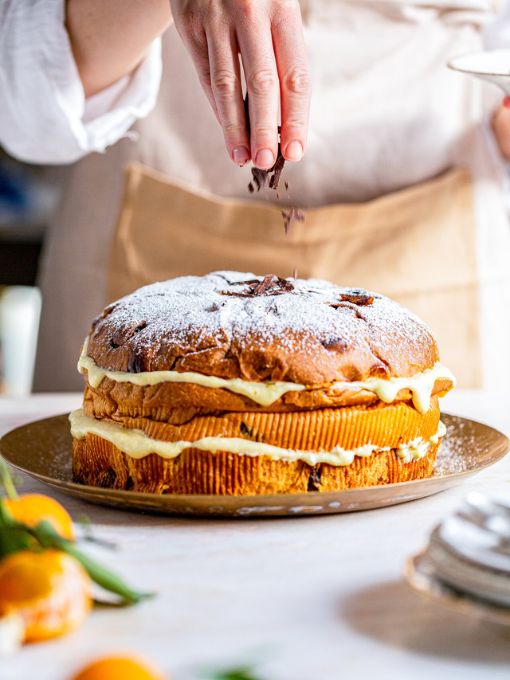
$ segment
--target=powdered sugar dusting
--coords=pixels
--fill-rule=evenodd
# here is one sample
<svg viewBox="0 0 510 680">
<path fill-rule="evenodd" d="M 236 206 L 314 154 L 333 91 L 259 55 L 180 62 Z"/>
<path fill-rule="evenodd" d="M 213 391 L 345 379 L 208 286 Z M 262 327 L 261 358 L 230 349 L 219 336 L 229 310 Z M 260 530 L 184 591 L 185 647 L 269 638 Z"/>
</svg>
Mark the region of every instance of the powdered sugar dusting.
<svg viewBox="0 0 510 680">
<path fill-rule="evenodd" d="M 358 380 L 371 375 L 413 375 L 416 363 L 431 367 L 438 358 L 435 343 L 426 325 L 395 302 L 375 293 L 344 288 L 316 279 L 280 279 L 280 290 L 276 281 L 271 285 L 253 274 L 226 271 L 213 273 L 203 277 L 186 276 L 144 287 L 113 304 L 94 323 L 90 339 L 89 353 L 103 368 L 136 372 L 150 370 L 184 370 L 182 364 L 199 366 L 206 356 L 214 366 L 214 375 L 229 377 L 234 370 L 251 379 L 294 379 L 297 358 L 303 365 L 303 356 L 310 362 L 308 370 L 301 365 L 299 374 L 308 373 L 325 381 L 336 379 Z M 351 355 L 356 359 L 349 363 L 345 357 Z M 263 291 L 259 294 L 251 294 L 252 289 Z"/>
<path fill-rule="evenodd" d="M 438 476 L 442 477 L 451 474 L 458 474 L 476 468 L 480 463 L 480 439 L 473 427 L 471 421 L 465 421 L 461 418 L 449 416 L 448 419 L 449 425 L 447 429 L 447 434 L 443 439 L 439 448 L 434 466 L 434 476 Z"/>
</svg>

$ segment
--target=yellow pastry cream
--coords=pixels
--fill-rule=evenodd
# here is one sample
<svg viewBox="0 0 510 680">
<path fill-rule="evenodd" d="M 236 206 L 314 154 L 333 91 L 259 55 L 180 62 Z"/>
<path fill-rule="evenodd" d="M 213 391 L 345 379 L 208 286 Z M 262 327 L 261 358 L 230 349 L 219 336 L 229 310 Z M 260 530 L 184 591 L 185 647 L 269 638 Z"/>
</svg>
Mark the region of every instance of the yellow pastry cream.
<svg viewBox="0 0 510 680">
<path fill-rule="evenodd" d="M 108 441 L 121 451 L 133 458 L 140 459 L 152 453 L 168 459 L 176 458 L 186 449 L 193 448 L 211 452 L 224 451 L 240 455 L 255 456 L 267 456 L 275 460 L 296 461 L 303 461 L 312 466 L 322 463 L 338 466 L 350 465 L 356 456 L 365 457 L 385 451 L 389 451 L 391 447 L 381 447 L 369 443 L 351 450 L 336 447 L 328 451 L 311 451 L 293 450 L 240 438 L 214 436 L 204 437 L 195 441 L 183 441 L 169 442 L 151 438 L 141 430 L 125 428 L 115 423 L 103 421 L 84 415 L 82 408 L 70 413 L 71 434 L 76 439 L 80 439 L 91 433 Z M 399 446 L 396 450 L 397 456 L 405 462 L 422 459 L 427 454 L 431 446 L 437 443 L 446 431 L 444 424 L 440 422 L 436 433 L 428 440 L 418 438 Z"/>
<path fill-rule="evenodd" d="M 283 381 L 265 382 L 247 381 L 239 378 L 225 379 L 194 372 L 183 372 L 168 370 L 152 371 L 135 373 L 119 371 L 112 371 L 101 368 L 87 354 L 88 339 L 86 340 L 78 363 L 79 373 L 87 372 L 88 381 L 92 388 L 97 388 L 105 377 L 115 382 L 127 382 L 141 386 L 155 385 L 166 382 L 189 383 L 211 388 L 224 389 L 247 397 L 261 406 L 269 406 L 288 392 L 307 390 L 306 385 Z M 441 364 L 437 362 L 432 368 L 408 377 L 400 377 L 385 379 L 372 377 L 364 381 L 346 382 L 336 382 L 329 386 L 330 390 L 340 389 L 365 390 L 372 392 L 383 402 L 390 403 L 394 401 L 401 390 L 407 389 L 411 391 L 413 404 L 420 413 L 426 413 L 430 406 L 430 401 L 435 382 L 439 379 L 447 379 L 455 383 L 455 379 L 451 371 Z"/>
</svg>

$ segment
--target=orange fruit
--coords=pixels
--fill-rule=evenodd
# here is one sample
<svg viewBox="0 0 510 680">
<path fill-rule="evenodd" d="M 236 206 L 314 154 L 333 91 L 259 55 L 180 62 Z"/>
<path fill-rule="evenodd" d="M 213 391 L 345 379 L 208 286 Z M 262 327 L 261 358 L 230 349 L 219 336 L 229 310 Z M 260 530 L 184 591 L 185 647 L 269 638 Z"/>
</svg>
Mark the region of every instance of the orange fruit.
<svg viewBox="0 0 510 680">
<path fill-rule="evenodd" d="M 78 674 L 73 677 L 73 680 L 164 680 L 163 676 L 140 660 L 133 657 L 115 656 L 110 657 L 105 657 L 94 661 L 81 670 Z"/>
<path fill-rule="evenodd" d="M 59 535 L 73 541 L 75 537 L 72 519 L 66 509 L 56 500 L 48 496 L 41 494 L 25 494 L 13 499 L 3 499 L 5 505 L 13 517 L 18 521 L 32 527 L 44 520 L 48 521 Z"/>
<path fill-rule="evenodd" d="M 40 641 L 65 634 L 78 627 L 86 617 L 92 607 L 91 584 L 89 576 L 77 560 L 63 552 L 51 550 L 41 552 L 21 551 L 7 556 L 0 563 L 0 616 L 17 615 L 22 617 L 25 629 L 24 642 Z"/>
</svg>

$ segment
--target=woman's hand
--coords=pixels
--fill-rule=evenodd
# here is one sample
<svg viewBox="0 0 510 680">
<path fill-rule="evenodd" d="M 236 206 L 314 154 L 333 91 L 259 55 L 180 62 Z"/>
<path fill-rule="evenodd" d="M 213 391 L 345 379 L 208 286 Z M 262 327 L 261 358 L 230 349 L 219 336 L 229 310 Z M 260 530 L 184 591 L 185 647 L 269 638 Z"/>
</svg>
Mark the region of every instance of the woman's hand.
<svg viewBox="0 0 510 680">
<path fill-rule="evenodd" d="M 276 160 L 278 144 L 278 106 L 281 101 L 281 148 L 284 158 L 289 161 L 298 161 L 302 158 L 306 141 L 310 95 L 310 81 L 298 0 L 170 0 L 174 22 L 192 56 L 202 85 L 223 131 L 229 155 L 236 164 L 243 165 L 252 158 L 256 166 L 268 170 Z M 241 58 L 246 80 L 249 105 L 249 122 L 245 113 L 240 76 L 239 53 Z"/>
<path fill-rule="evenodd" d="M 510 160 L 510 97 L 505 97 L 501 105 L 494 113 L 492 120 L 492 126 L 495 137 L 501 154 L 506 160 Z"/>
</svg>

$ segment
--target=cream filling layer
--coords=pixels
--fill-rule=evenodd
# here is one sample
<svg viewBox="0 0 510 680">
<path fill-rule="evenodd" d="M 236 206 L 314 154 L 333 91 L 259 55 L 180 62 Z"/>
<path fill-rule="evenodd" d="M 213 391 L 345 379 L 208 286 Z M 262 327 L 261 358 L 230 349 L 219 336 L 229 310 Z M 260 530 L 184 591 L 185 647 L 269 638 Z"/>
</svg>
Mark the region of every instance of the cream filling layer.
<svg viewBox="0 0 510 680">
<path fill-rule="evenodd" d="M 225 379 L 194 372 L 183 372 L 167 370 L 134 373 L 119 371 L 112 371 L 101 368 L 87 354 L 88 339 L 86 338 L 78 364 L 78 371 L 83 374 L 87 370 L 88 381 L 92 388 L 97 388 L 105 377 L 115 382 L 127 382 L 141 386 L 150 386 L 166 382 L 189 383 L 211 388 L 224 389 L 247 397 L 262 406 L 269 406 L 288 392 L 307 390 L 306 385 L 284 381 L 264 382 L 247 381 L 238 378 L 232 379 Z M 455 385 L 455 379 L 450 370 L 437 362 L 434 367 L 409 377 L 383 379 L 373 377 L 364 381 L 346 382 L 336 382 L 328 386 L 329 391 L 342 390 L 366 390 L 372 392 L 383 402 L 392 403 L 402 389 L 409 389 L 412 394 L 413 405 L 422 414 L 428 411 L 434 385 L 437 379 L 450 379 Z"/>
<path fill-rule="evenodd" d="M 356 456 L 367 457 L 375 453 L 392 450 L 390 447 L 382 447 L 371 443 L 349 450 L 338 447 L 328 451 L 311 451 L 293 450 L 239 438 L 212 436 L 202 438 L 195 441 L 182 441 L 170 442 L 154 439 L 137 429 L 128 429 L 114 423 L 103 421 L 84 415 L 82 408 L 70 413 L 71 435 L 78 440 L 89 434 L 94 434 L 110 442 L 117 448 L 131 457 L 138 459 L 154 453 L 166 459 L 177 458 L 185 449 L 194 448 L 215 453 L 220 451 L 249 456 L 267 456 L 275 460 L 294 461 L 303 461 L 312 466 L 322 463 L 338 466 L 350 465 Z M 444 424 L 440 422 L 436 433 L 429 441 L 419 438 L 396 448 L 396 454 L 405 462 L 422 459 L 428 452 L 432 444 L 436 444 L 446 431 Z"/>
</svg>

